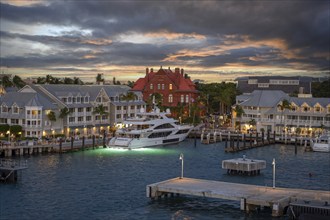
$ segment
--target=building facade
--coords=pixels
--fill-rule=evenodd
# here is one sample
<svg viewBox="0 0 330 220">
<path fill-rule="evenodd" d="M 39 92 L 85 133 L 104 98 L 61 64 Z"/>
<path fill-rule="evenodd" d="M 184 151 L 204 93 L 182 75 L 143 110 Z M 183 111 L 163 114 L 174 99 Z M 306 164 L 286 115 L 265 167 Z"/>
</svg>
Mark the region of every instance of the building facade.
<svg viewBox="0 0 330 220">
<path fill-rule="evenodd" d="M 251 76 L 249 77 L 240 77 L 236 79 L 237 83 L 237 89 L 242 93 L 251 93 L 255 90 L 280 90 L 288 94 L 311 94 L 311 83 L 318 80 L 318 78 L 308 77 L 298 77 L 300 76 L 295 77 L 273 76 Z"/>
<path fill-rule="evenodd" d="M 139 78 L 134 85 L 131 91 L 139 91 L 143 93 L 143 100 L 146 102 L 150 102 L 150 97 L 154 94 L 160 94 L 162 106 L 171 107 L 179 106 L 178 104 L 186 105 L 190 104 L 196 100 L 198 96 L 198 91 L 195 86 L 195 85 L 187 75 L 185 74 L 183 69 L 175 68 L 174 73 L 170 68 L 166 69 L 161 68 L 156 72 L 153 71 L 153 69 L 146 68 L 146 74 L 144 78 Z"/>
<path fill-rule="evenodd" d="M 294 134 L 298 132 L 303 135 L 309 135 L 316 134 L 330 130 L 330 98 L 318 98 L 306 97 L 302 98 L 298 97 L 291 97 L 282 91 L 274 90 L 256 90 L 250 94 L 237 96 L 235 104 L 241 106 L 244 112 L 240 118 L 233 111 L 233 124 L 239 122 L 243 131 L 248 131 L 251 127 L 255 127 L 258 132 L 262 130 L 267 131 L 281 133 L 285 132 Z M 289 104 L 288 108 L 282 108 L 284 100 L 287 100 Z M 254 121 L 255 125 L 250 122 Z"/>
<path fill-rule="evenodd" d="M 103 130 L 108 133 L 112 127 L 119 126 L 128 117 L 135 116 L 140 110 L 140 108 L 145 108 L 145 103 L 142 99 L 142 93 L 136 91 L 134 99 L 127 101 L 123 101 L 121 97 L 129 92 L 129 86 L 113 85 L 66 85 L 59 84 L 55 85 L 27 85 L 17 92 L 10 92 L 3 95 L 0 99 L 0 124 L 17 125 L 22 125 L 24 136 L 41 138 L 43 136 L 51 136 L 55 134 L 63 134 L 67 136 L 95 135 L 102 134 Z M 55 120 L 48 117 L 51 111 L 55 116 Z"/>
</svg>

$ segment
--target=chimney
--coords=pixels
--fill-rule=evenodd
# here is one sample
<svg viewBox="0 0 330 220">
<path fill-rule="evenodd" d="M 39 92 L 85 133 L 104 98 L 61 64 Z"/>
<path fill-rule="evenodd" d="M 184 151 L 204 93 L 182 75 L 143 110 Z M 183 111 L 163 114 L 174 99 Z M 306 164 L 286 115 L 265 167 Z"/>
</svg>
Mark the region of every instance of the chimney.
<svg viewBox="0 0 330 220">
<path fill-rule="evenodd" d="M 184 69 L 182 67 L 181 71 L 181 75 L 184 76 Z"/>
<path fill-rule="evenodd" d="M 179 68 L 175 68 L 175 73 L 178 74 L 180 73 L 180 69 Z"/>
<path fill-rule="evenodd" d="M 168 67 L 168 70 L 170 70 L 170 67 Z"/>
<path fill-rule="evenodd" d="M 150 73 L 153 73 L 153 68 L 150 68 Z"/>
<path fill-rule="evenodd" d="M 149 72 L 149 68 L 146 68 L 146 76 Z"/>
</svg>

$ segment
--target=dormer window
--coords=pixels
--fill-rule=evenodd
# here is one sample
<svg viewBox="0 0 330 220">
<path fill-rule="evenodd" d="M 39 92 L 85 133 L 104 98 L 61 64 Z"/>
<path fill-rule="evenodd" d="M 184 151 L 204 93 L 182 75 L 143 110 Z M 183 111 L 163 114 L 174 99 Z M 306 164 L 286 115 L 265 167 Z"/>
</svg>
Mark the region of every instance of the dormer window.
<svg viewBox="0 0 330 220">
<path fill-rule="evenodd" d="M 322 110 L 320 106 L 316 106 L 315 108 L 315 112 L 318 113 L 320 113 Z"/>
<path fill-rule="evenodd" d="M 72 97 L 68 97 L 68 103 L 72 103 Z"/>
<path fill-rule="evenodd" d="M 296 112 L 297 111 L 297 107 L 293 105 L 291 105 L 291 109 L 289 109 L 293 112 Z"/>
<path fill-rule="evenodd" d="M 307 106 L 303 106 L 303 112 L 308 112 L 310 108 Z"/>
<path fill-rule="evenodd" d="M 8 111 L 8 107 L 4 105 L 2 107 L 2 111 L 3 113 L 7 113 Z"/>
<path fill-rule="evenodd" d="M 19 112 L 19 108 L 17 106 L 13 106 L 12 110 L 13 112 L 13 114 L 18 114 Z"/>
<path fill-rule="evenodd" d="M 87 96 L 85 96 L 84 101 L 86 103 L 90 102 L 89 101 L 89 97 Z"/>
</svg>

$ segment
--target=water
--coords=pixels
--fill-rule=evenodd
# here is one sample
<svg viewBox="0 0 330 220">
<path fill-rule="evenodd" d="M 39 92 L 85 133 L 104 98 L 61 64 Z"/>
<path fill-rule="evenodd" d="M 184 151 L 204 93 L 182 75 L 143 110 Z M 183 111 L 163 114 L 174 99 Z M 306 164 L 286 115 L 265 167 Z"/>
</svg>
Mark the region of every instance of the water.
<svg viewBox="0 0 330 220">
<path fill-rule="evenodd" d="M 189 139 L 179 144 L 162 147 L 128 151 L 108 149 L 101 149 L 62 154 L 32 156 L 24 158 L 28 161 L 28 169 L 21 171 L 17 184 L 0 184 L 0 219 L 20 220 L 29 219 L 245 219 L 271 219 L 269 210 L 265 209 L 259 213 L 246 214 L 239 209 L 239 202 L 232 201 L 184 196 L 162 199 L 153 201 L 146 197 L 146 185 L 168 179 L 180 176 L 181 172 L 181 162 L 178 157 L 180 153 L 184 153 L 184 176 L 195 178 L 272 186 L 272 159 L 276 158 L 276 186 L 325 190 L 330 190 L 330 157 L 329 153 L 304 152 L 303 148 L 298 148 L 298 154 L 294 155 L 294 146 L 285 146 L 277 145 L 258 148 L 233 154 L 224 152 L 224 143 L 205 145 L 198 144 L 195 148 L 193 139 Z M 221 170 L 221 160 L 229 159 L 243 156 L 244 153 L 248 158 L 263 159 L 267 160 L 267 169 L 261 171 L 261 175 L 252 177 L 234 176 L 228 176 L 225 170 Z M 308 177 L 310 172 L 313 177 Z"/>
</svg>

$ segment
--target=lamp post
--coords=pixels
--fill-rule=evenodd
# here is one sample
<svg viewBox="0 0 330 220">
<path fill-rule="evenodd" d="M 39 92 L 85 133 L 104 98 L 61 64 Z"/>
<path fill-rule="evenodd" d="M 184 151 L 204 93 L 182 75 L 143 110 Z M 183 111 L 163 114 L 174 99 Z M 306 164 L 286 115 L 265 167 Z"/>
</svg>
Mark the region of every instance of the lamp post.
<svg viewBox="0 0 330 220">
<path fill-rule="evenodd" d="M 11 142 L 10 137 L 10 130 L 7 131 L 8 137 L 8 142 L 10 143 Z"/>
<path fill-rule="evenodd" d="M 179 159 L 181 160 L 181 166 L 182 164 L 181 169 L 181 175 L 180 179 L 184 178 L 183 177 L 183 173 L 184 161 L 184 156 L 181 152 Z"/>
<path fill-rule="evenodd" d="M 275 159 L 274 157 L 272 162 L 273 170 L 273 189 L 275 189 L 275 168 L 276 166 Z"/>
</svg>

